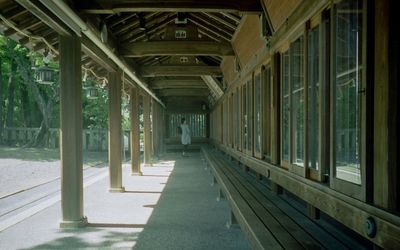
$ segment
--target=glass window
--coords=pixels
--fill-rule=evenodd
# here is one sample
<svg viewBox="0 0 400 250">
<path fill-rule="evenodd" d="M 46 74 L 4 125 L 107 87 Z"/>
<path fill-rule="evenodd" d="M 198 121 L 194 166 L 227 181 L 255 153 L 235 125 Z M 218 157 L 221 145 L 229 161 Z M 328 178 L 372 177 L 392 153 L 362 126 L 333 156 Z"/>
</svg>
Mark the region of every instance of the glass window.
<svg viewBox="0 0 400 250">
<path fill-rule="evenodd" d="M 300 166 L 304 166 L 304 99 L 304 63 L 303 38 L 301 37 L 291 44 L 290 49 L 291 58 L 290 59 L 290 75 L 291 79 L 290 80 L 292 99 L 292 114 L 291 121 L 293 122 L 292 126 L 293 148 L 292 155 L 293 163 Z"/>
<path fill-rule="evenodd" d="M 253 133 L 253 94 L 252 96 L 253 90 L 252 82 L 251 80 L 247 82 L 247 149 L 248 151 L 252 151 L 253 147 L 253 137 L 252 139 Z"/>
<path fill-rule="evenodd" d="M 320 96 L 319 92 L 320 88 L 319 77 L 319 25 L 311 30 L 308 34 L 308 101 L 307 105 L 308 115 L 308 145 L 307 149 L 308 157 L 308 167 L 317 170 L 319 169 L 319 161 L 318 157 L 319 147 L 319 130 L 320 132 L 319 123 L 319 100 Z"/>
<path fill-rule="evenodd" d="M 335 82 L 334 99 L 335 121 L 334 119 L 335 151 L 335 176 L 339 179 L 345 180 L 357 184 L 361 184 L 360 155 L 362 142 L 361 141 L 361 99 L 359 93 L 362 89 L 362 54 L 362 34 L 363 30 L 362 13 L 362 1 L 351 0 L 342 2 L 337 5 L 337 12 L 335 18 L 335 50 L 334 61 L 335 65 L 334 80 Z"/>
<path fill-rule="evenodd" d="M 254 93 L 255 105 L 254 111 L 255 117 L 255 137 L 254 135 L 255 141 L 255 152 L 257 152 L 260 156 L 261 152 L 261 142 L 262 138 L 261 129 L 262 124 L 261 111 L 261 96 L 262 92 L 261 85 L 261 75 L 257 74 L 254 79 L 255 81 L 255 89 Z"/>
<path fill-rule="evenodd" d="M 264 93 L 262 101 L 264 105 L 263 110 L 264 123 L 263 134 L 263 150 L 264 155 L 267 159 L 271 157 L 271 134 L 272 112 L 272 108 L 271 106 L 272 104 L 271 99 L 272 101 L 271 90 L 271 68 L 272 67 L 268 66 L 262 71 L 263 91 Z"/>
<path fill-rule="evenodd" d="M 248 121 L 247 106 L 247 91 L 246 84 L 244 84 L 242 88 L 242 106 L 243 118 L 242 129 L 243 136 L 242 143 L 242 149 L 245 150 L 247 149 L 247 138 L 248 130 L 247 125 Z"/>
<path fill-rule="evenodd" d="M 287 51 L 282 54 L 282 159 L 288 161 L 289 161 L 289 142 L 290 144 L 289 135 L 289 52 Z"/>
</svg>

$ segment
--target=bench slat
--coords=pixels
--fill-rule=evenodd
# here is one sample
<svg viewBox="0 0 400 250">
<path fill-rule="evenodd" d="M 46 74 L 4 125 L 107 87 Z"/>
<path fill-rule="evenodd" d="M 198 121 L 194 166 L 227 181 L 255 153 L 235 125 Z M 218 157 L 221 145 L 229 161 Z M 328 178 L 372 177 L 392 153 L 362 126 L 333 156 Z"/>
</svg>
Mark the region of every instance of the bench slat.
<svg viewBox="0 0 400 250">
<path fill-rule="evenodd" d="M 283 226 L 280 221 L 281 217 L 278 216 L 285 216 L 281 213 L 277 216 L 275 207 L 265 201 L 261 203 L 264 198 L 259 196 L 257 197 L 253 195 L 259 192 L 252 193 L 248 190 L 249 186 L 245 183 L 243 183 L 243 177 L 237 175 L 239 174 L 234 172 L 233 173 L 229 167 L 222 165 L 227 163 L 224 163 L 221 159 L 217 159 L 221 165 L 221 167 L 232 183 L 235 183 L 235 186 L 241 194 L 248 204 L 259 218 L 269 230 L 285 249 L 300 249 L 304 247 L 287 230 L 286 226 Z"/>
<path fill-rule="evenodd" d="M 216 161 L 216 158 L 212 159 L 208 154 L 208 158 L 212 171 L 214 172 L 218 182 L 225 195 L 231 206 L 232 210 L 236 218 L 241 225 L 243 230 L 247 237 L 251 238 L 250 242 L 255 249 L 283 249 L 283 248 L 270 232 L 267 229 L 263 223 L 258 219 L 256 215 L 247 204 L 243 198 L 233 185 L 221 170 L 212 163 Z"/>
</svg>

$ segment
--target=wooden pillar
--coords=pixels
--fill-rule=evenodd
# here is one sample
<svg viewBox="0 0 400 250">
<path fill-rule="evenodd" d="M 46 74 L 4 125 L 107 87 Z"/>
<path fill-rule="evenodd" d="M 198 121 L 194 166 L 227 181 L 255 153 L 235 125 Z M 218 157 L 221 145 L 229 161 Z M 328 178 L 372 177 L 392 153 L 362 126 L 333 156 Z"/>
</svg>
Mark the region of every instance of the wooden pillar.
<svg viewBox="0 0 400 250">
<path fill-rule="evenodd" d="M 158 116 L 158 104 L 152 101 L 152 142 L 153 147 L 152 153 L 152 157 L 154 158 L 158 158 L 158 134 L 159 130 L 158 121 L 159 117 Z"/>
<path fill-rule="evenodd" d="M 139 133 L 139 99 L 138 90 L 134 88 L 131 88 L 131 96 L 130 123 L 130 140 L 131 146 L 130 144 L 131 156 L 131 175 L 142 175 L 142 173 L 140 167 L 140 143 L 139 138 L 140 140 Z"/>
<path fill-rule="evenodd" d="M 150 98 L 146 93 L 143 97 L 143 110 L 144 134 L 144 164 L 147 165 L 151 165 L 151 149 L 152 145 L 151 141 L 151 137 L 150 110 Z"/>
<path fill-rule="evenodd" d="M 108 85 L 109 89 L 109 115 L 108 142 L 109 162 L 110 184 L 109 192 L 124 192 L 125 190 L 122 184 L 122 127 L 121 104 L 121 74 L 118 72 L 109 72 L 109 81 Z"/>
<path fill-rule="evenodd" d="M 71 36 L 59 36 L 60 62 L 60 145 L 61 167 L 61 196 L 62 218 L 60 225 L 61 228 L 73 228 L 85 226 L 87 223 L 87 219 L 84 215 L 83 210 L 83 177 L 82 142 L 82 104 L 81 93 L 82 89 L 81 74 L 81 39 L 74 35 Z"/>
</svg>

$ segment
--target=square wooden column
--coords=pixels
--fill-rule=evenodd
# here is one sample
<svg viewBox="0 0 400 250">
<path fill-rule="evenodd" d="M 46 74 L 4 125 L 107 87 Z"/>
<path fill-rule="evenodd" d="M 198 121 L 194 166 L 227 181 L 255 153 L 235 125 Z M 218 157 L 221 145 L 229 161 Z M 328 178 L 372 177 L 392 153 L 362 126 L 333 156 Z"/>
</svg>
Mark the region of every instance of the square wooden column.
<svg viewBox="0 0 400 250">
<path fill-rule="evenodd" d="M 121 75 L 118 71 L 116 72 L 109 72 L 109 81 L 108 85 L 109 89 L 109 122 L 108 135 L 109 139 L 108 141 L 109 163 L 110 181 L 110 185 L 109 192 L 123 192 L 126 190 L 122 185 L 122 127 L 121 104 Z"/>
<path fill-rule="evenodd" d="M 130 106 L 131 104 L 130 115 L 130 140 L 131 146 L 130 144 L 131 154 L 131 175 L 142 175 L 141 169 L 140 166 L 140 153 L 139 118 L 139 99 L 138 90 L 135 88 L 131 88 L 130 93 L 131 98 L 130 99 L 131 101 Z"/>
<path fill-rule="evenodd" d="M 60 225 L 61 228 L 73 228 L 85 226 L 87 223 L 87 219 L 84 215 L 83 210 L 83 171 L 82 148 L 82 104 L 81 93 L 82 89 L 81 74 L 81 41 L 78 36 L 73 35 L 69 36 L 59 36 L 60 62 L 60 141 L 61 171 L 61 196 L 62 218 Z"/>
<path fill-rule="evenodd" d="M 152 102 L 152 124 L 153 130 L 152 128 L 153 134 L 152 132 L 153 152 L 153 157 L 158 159 L 159 155 L 159 140 L 158 142 L 159 134 L 159 127 L 158 122 L 159 118 L 158 109 L 158 104 L 154 102 Z"/>
<path fill-rule="evenodd" d="M 143 107 L 144 111 L 143 115 L 144 129 L 144 164 L 147 165 L 151 165 L 151 152 L 152 144 L 151 131 L 150 110 L 150 97 L 146 94 L 144 95 L 143 96 Z"/>
</svg>

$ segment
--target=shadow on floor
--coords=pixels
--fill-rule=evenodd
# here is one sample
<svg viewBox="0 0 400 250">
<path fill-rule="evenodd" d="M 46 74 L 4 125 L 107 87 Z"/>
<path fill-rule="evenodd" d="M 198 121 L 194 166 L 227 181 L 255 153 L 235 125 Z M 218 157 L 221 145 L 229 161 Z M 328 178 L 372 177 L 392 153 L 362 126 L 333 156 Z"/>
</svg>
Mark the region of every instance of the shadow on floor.
<svg viewBox="0 0 400 250">
<path fill-rule="evenodd" d="M 180 153 L 170 154 L 168 155 L 174 155 L 175 165 L 173 170 L 167 182 L 160 198 L 155 206 L 151 216 L 143 231 L 141 232 L 133 249 L 147 249 L 151 250 L 162 249 L 251 249 L 242 232 L 239 227 L 235 228 L 227 229 L 225 225 L 229 217 L 229 208 L 226 201 L 216 202 L 217 187 L 210 186 L 211 176 L 205 170 L 199 152 L 191 152 L 189 157 L 181 157 Z"/>
<path fill-rule="evenodd" d="M 139 232 L 132 233 L 132 232 L 109 231 L 95 228 L 88 227 L 83 229 L 73 230 L 68 230 L 60 231 L 60 237 L 52 241 L 32 247 L 27 249 L 93 249 L 111 249 L 124 248 L 132 246 L 133 242 L 137 239 Z M 97 237 L 90 236 L 95 233 Z"/>
</svg>

